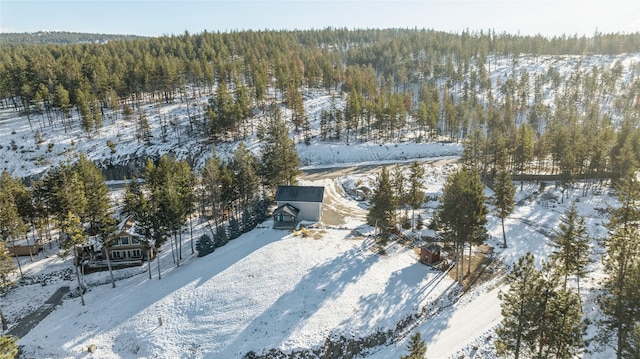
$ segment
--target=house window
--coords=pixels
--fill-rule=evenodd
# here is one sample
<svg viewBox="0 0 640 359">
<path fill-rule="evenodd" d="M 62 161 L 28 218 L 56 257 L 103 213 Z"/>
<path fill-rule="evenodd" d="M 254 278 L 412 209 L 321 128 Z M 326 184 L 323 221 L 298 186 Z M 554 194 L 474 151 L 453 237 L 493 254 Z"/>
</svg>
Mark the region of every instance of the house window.
<svg viewBox="0 0 640 359">
<path fill-rule="evenodd" d="M 118 240 L 117 238 L 113 241 L 112 246 L 118 246 L 119 244 L 119 239 Z"/>
<path fill-rule="evenodd" d="M 131 243 L 134 244 L 139 244 L 139 241 L 132 237 L 131 239 Z"/>
<path fill-rule="evenodd" d="M 121 244 L 124 245 L 128 245 L 129 243 L 129 237 L 120 237 L 121 240 Z"/>
<path fill-rule="evenodd" d="M 111 254 L 112 258 L 115 259 L 121 259 L 121 252 L 119 251 L 113 251 Z"/>
<path fill-rule="evenodd" d="M 133 252 L 133 257 L 136 258 L 140 258 L 141 256 L 141 251 L 138 249 L 134 249 Z"/>
</svg>

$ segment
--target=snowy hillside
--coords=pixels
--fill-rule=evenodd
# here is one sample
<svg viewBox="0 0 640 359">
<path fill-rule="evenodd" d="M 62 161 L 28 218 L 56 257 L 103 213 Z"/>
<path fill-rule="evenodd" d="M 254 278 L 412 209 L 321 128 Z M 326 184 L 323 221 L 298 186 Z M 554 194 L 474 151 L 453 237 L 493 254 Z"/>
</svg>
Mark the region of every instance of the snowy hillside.
<svg viewBox="0 0 640 359">
<path fill-rule="evenodd" d="M 208 140 L 192 134 L 191 129 L 203 125 L 204 111 L 210 96 L 202 95 L 182 102 L 178 98 L 171 104 L 145 102 L 140 109 L 147 116 L 151 132 L 151 140 L 149 144 L 136 138 L 136 120 L 125 118 L 121 111 L 116 115 L 106 108 L 102 127 L 95 134 L 89 135 L 81 129 L 79 116 L 76 110 L 71 110 L 70 130 L 62 128 L 59 118 L 49 120 L 45 114 L 33 114 L 27 117 L 8 107 L 0 109 L 0 148 L 1 168 L 8 171 L 13 176 L 28 177 L 44 172 L 53 164 L 73 158 L 74 153 L 81 152 L 102 167 L 119 166 L 139 166 L 149 156 L 156 157 L 170 152 L 181 159 L 186 159 L 196 168 L 200 168 L 213 150 Z M 304 93 L 304 107 L 311 126 L 311 144 L 305 146 L 302 133 L 292 133 L 304 167 L 358 163 L 366 161 L 391 161 L 432 156 L 458 155 L 462 152 L 459 144 L 435 144 L 408 145 L 414 142 L 417 134 L 408 129 L 402 137 L 403 143 L 328 143 L 318 141 L 320 129 L 320 114 L 323 109 L 328 110 L 332 106 L 344 109 L 344 98 L 337 94 L 329 94 L 324 90 L 306 89 Z M 537 76 L 558 76 L 558 88 L 547 82 L 541 90 L 545 104 L 554 107 L 554 94 L 566 91 L 572 77 L 583 76 L 595 67 L 607 71 L 617 66 L 621 74 L 621 79 L 616 85 L 617 91 L 621 91 L 637 77 L 640 54 L 623 54 L 619 55 L 561 56 L 543 56 L 533 57 L 522 55 L 516 61 L 506 57 L 489 57 L 489 62 L 485 67 L 492 86 L 493 96 L 498 96 L 504 83 L 510 79 L 518 79 L 524 73 L 528 74 L 529 88 L 533 88 Z M 606 112 L 615 123 L 621 121 L 622 115 L 615 105 L 617 93 L 611 93 L 601 101 L 601 111 Z M 259 113 L 248 129 L 247 147 L 256 153 L 259 149 L 255 133 L 259 123 L 265 118 Z M 223 157 L 236 147 L 233 143 L 218 145 L 217 152 Z M 283 115 L 286 119 L 291 113 L 284 108 Z M 186 89 L 186 93 L 196 93 L 195 89 Z M 484 99 L 487 94 L 477 94 Z M 271 97 L 279 96 L 272 92 Z"/>
<path fill-rule="evenodd" d="M 384 343 L 364 350 L 361 357 L 380 359 L 404 356 L 410 334 L 420 332 L 428 347 L 428 358 L 495 358 L 494 331 L 501 318 L 498 294 L 503 287 L 504 274 L 525 252 L 533 252 L 539 265 L 553 251 L 549 244 L 561 216 L 574 200 L 589 228 L 594 247 L 592 269 L 581 288 L 586 317 L 592 321 L 599 315 L 595 301 L 601 271 L 595 239 L 605 235 L 603 208 L 616 202 L 605 187 L 583 197 L 580 183 L 564 198 L 551 182 L 542 190 L 537 183 L 525 183 L 524 190 L 517 193 L 515 212 L 505 220 L 509 248 L 501 249 L 502 235 L 499 219 L 489 216 L 489 246 L 479 249 L 489 259 L 482 270 L 486 275 L 466 293 L 447 274 L 419 263 L 414 247 L 421 242 L 392 243 L 382 250 L 373 243 L 371 228 L 365 224 L 366 204 L 350 196 L 359 185 L 370 185 L 380 166 L 420 159 L 427 173 L 423 179 L 429 198 L 439 195 L 448 175 L 456 168 L 455 159 L 463 152 L 461 143 L 414 143 L 412 133 L 406 133 L 406 143 L 325 143 L 314 140 L 306 146 L 300 134 L 293 134 L 303 165 L 310 172 L 300 180 L 302 184 L 325 186 L 328 197 L 322 223 L 309 230 L 309 237 L 272 229 L 270 220 L 201 259 L 192 254 L 189 241 L 184 242 L 180 268 L 174 264 L 169 243 L 159 255 L 164 277 L 157 279 L 157 261 L 152 262 L 152 280 L 146 266 L 116 271 L 117 287 L 112 289 L 106 272 L 83 276 L 90 289 L 85 296 L 87 306 L 80 306 L 80 298 L 68 298 L 18 342 L 26 358 L 243 358 L 250 352 L 260 356 L 270 352 L 321 352 L 329 341 L 372 339 L 384 334 Z M 145 104 L 154 137 L 151 146 L 136 140 L 134 124 L 108 115 L 99 134 L 92 137 L 81 131 L 75 111 L 75 128 L 66 134 L 62 128 L 51 129 L 42 116 L 31 116 L 31 126 L 40 133 L 36 139 L 26 118 L 8 109 L 0 109 L 0 156 L 3 168 L 18 176 L 33 176 L 80 151 L 102 165 L 121 164 L 170 152 L 199 166 L 213 149 L 204 140 L 188 136 L 187 104 L 177 102 L 169 105 Z M 49 248 L 31 261 L 27 256 L 20 259 L 27 279 L 0 298 L 10 329 L 41 305 L 61 286 L 75 287 L 71 258 L 58 258 L 56 248 Z M 554 69 L 566 75 L 576 67 L 577 57 L 531 59 L 524 57 L 515 65 L 508 61 L 495 61 L 488 74 L 497 84 L 513 67 L 536 74 Z M 308 90 L 305 94 L 305 112 L 310 117 L 313 134 L 319 133 L 319 111 L 329 108 L 335 99 L 324 91 Z M 583 58 L 583 65 L 610 67 L 620 60 L 626 73 L 640 62 L 640 54 Z M 590 346 L 584 358 L 610 358 L 613 352 Z M 194 238 L 211 231 L 204 222 L 194 226 Z M 419 212 L 428 219 L 437 203 L 431 200 Z M 253 151 L 259 151 L 256 136 L 250 135 L 246 145 Z M 161 141 L 161 122 L 170 125 L 166 142 Z M 223 156 L 235 147 L 227 143 L 216 150 Z M 207 98 L 202 98 L 193 111 L 200 113 Z M 426 228 L 417 235 L 434 235 Z M 588 335 L 594 335 L 594 325 L 588 327 Z M 311 172 L 321 168 L 327 170 L 321 174 Z M 349 167 L 364 164 L 371 165 L 366 168 Z M 95 353 L 87 352 L 93 344 Z"/>
</svg>

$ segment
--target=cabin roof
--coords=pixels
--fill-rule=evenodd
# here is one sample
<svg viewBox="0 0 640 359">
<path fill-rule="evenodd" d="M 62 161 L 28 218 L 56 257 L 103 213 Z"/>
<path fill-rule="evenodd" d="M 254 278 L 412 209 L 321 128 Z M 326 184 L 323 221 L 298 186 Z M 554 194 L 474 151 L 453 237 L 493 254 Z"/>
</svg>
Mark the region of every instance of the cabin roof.
<svg viewBox="0 0 640 359">
<path fill-rule="evenodd" d="M 273 213 L 273 217 L 281 213 L 283 213 L 289 215 L 293 217 L 297 217 L 299 213 L 299 209 L 287 203 L 275 209 Z"/>
<path fill-rule="evenodd" d="M 324 187 L 318 186 L 279 186 L 277 189 L 275 199 L 278 202 L 323 202 Z"/>
</svg>

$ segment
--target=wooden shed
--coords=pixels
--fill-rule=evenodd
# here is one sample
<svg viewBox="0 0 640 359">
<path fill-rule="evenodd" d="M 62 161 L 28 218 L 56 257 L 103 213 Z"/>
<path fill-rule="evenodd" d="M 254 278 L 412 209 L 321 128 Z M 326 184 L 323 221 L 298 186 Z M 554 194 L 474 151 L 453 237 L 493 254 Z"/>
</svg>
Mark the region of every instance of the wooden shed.
<svg viewBox="0 0 640 359">
<path fill-rule="evenodd" d="M 441 247 L 436 244 L 428 244 L 420 247 L 420 261 L 425 264 L 430 265 L 436 264 L 441 261 Z"/>
<path fill-rule="evenodd" d="M 13 256 L 25 256 L 36 255 L 42 248 L 42 246 L 36 245 L 14 245 L 10 246 L 7 246 L 6 248 L 9 254 Z"/>
</svg>

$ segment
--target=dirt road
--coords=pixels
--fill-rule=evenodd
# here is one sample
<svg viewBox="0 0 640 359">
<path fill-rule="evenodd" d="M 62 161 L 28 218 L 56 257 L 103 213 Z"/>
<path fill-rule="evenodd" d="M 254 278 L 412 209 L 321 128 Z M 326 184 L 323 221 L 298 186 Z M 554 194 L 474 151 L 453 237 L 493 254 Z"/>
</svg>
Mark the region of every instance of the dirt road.
<svg viewBox="0 0 640 359">
<path fill-rule="evenodd" d="M 380 170 L 385 166 L 390 168 L 398 164 L 403 168 L 410 166 L 414 162 L 425 163 L 437 166 L 455 162 L 460 158 L 457 156 L 448 156 L 450 157 L 426 158 L 422 158 L 403 161 L 398 161 L 386 163 L 381 163 L 357 165 L 337 166 L 321 168 L 303 169 L 301 179 L 311 181 L 323 179 L 334 179 L 349 174 L 362 174 L 376 172 Z"/>
<path fill-rule="evenodd" d="M 430 164 L 434 166 L 438 166 L 457 161 L 459 157 L 442 157 L 438 158 L 425 158 L 407 161 L 401 161 L 390 163 L 382 163 L 358 165 L 339 167 L 318 168 L 303 170 L 303 174 L 300 179 L 313 185 L 325 186 L 325 193 L 322 218 L 323 223 L 330 226 L 343 226 L 352 221 L 365 222 L 367 211 L 361 203 L 349 199 L 345 193 L 344 189 L 335 179 L 345 175 L 359 175 L 379 172 L 385 165 L 389 168 L 398 164 L 404 169 L 410 166 L 414 161 Z"/>
</svg>

